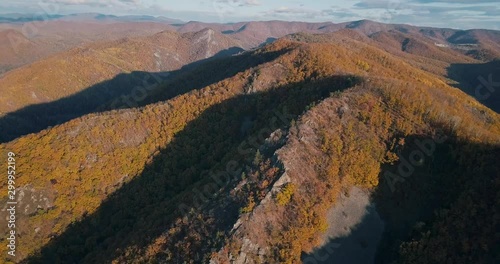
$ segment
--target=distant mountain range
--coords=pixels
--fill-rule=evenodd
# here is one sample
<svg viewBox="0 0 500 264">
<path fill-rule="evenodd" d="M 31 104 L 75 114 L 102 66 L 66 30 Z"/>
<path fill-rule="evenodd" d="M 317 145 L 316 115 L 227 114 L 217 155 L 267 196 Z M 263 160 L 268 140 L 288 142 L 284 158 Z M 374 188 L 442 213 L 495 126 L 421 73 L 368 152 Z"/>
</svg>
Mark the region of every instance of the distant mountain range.
<svg viewBox="0 0 500 264">
<path fill-rule="evenodd" d="M 500 39 L 500 32 L 492 30 L 465 30 L 445 29 L 400 25 L 386 24 L 365 20 L 335 24 L 330 22 L 316 23 L 274 21 L 256 22 L 247 22 L 224 24 L 196 22 L 184 22 L 161 17 L 139 16 L 116 16 L 97 14 L 77 14 L 54 18 L 40 26 L 35 22 L 23 21 L 23 23 L 0 23 L 0 46 L 5 47 L 0 51 L 0 55 L 3 59 L 0 63 L 0 73 L 16 68 L 20 66 L 82 44 L 100 40 L 111 40 L 127 36 L 142 36 L 168 30 L 182 33 L 199 31 L 205 28 L 211 28 L 240 42 L 241 46 L 246 49 L 255 48 L 289 34 L 301 32 L 318 34 L 335 32 L 340 30 L 349 29 L 356 30 L 369 37 L 373 38 L 378 37 L 382 39 L 384 34 L 399 34 L 400 38 L 406 39 L 405 34 L 412 37 L 431 41 L 430 49 L 447 48 L 455 50 L 473 57 L 479 60 L 489 60 L 500 57 L 498 50 Z M 413 42 L 408 42 L 400 49 L 417 49 Z M 9 15 L 8 19 L 14 19 L 17 15 Z"/>
</svg>

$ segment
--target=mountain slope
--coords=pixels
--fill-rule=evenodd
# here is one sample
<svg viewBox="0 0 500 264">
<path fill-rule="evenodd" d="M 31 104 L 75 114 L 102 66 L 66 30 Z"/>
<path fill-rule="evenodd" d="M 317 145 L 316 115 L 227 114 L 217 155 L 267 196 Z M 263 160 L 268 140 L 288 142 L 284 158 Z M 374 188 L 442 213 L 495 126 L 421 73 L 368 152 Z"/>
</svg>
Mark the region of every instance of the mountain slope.
<svg viewBox="0 0 500 264">
<path fill-rule="evenodd" d="M 21 64 L 26 63 L 24 58 L 20 58 L 18 55 L 19 53 L 23 54 L 27 54 L 31 53 L 36 52 L 35 47 L 36 45 L 33 43 L 20 32 L 12 29 L 8 29 L 0 31 L 0 48 L 1 52 L 0 56 L 1 60 L 0 65 L 0 75 L 12 69 Z M 35 57 L 35 55 L 29 55 Z"/>
<path fill-rule="evenodd" d="M 234 47 L 238 47 L 237 43 L 213 31 L 207 29 L 199 32 L 181 35 L 173 32 L 166 31 L 146 37 L 132 38 L 127 38 L 111 42 L 97 43 L 69 51 L 11 72 L 0 80 L 3 88 L 9 97 L 3 97 L 1 112 L 6 113 L 16 110 L 28 104 L 43 102 L 47 100 L 54 100 L 68 95 L 110 78 L 122 72 L 141 71 L 158 72 L 176 70 L 189 63 L 210 57 L 221 51 Z M 31 92 L 41 93 L 38 100 L 33 100 Z M 12 102 L 14 96 L 10 96 L 15 91 L 22 94 Z M 57 90 L 53 87 L 59 87 L 63 90 Z M 37 76 L 31 79 L 27 76 Z M 34 90 L 34 86 L 39 88 Z"/>
<path fill-rule="evenodd" d="M 283 138 L 287 141 L 271 158 L 279 160 L 279 175 L 263 195 L 256 196 L 248 191 L 264 184 L 265 178 L 249 176 L 249 181 L 243 182 L 238 195 L 257 197 L 250 213 L 242 214 L 236 224 L 228 233 L 229 238 L 224 247 L 211 259 L 218 263 L 234 262 L 239 263 L 297 263 L 304 252 L 319 253 L 303 260 L 327 260 L 348 250 L 342 239 L 323 241 L 321 234 L 330 226 L 339 222 L 328 222 L 327 214 L 331 205 L 337 202 L 341 193 L 347 193 L 354 186 L 376 190 L 373 198 L 380 207 L 384 221 L 388 221 L 384 238 L 386 249 L 378 252 L 383 263 L 400 258 L 397 263 L 426 263 L 444 260 L 432 250 L 422 250 L 430 243 L 441 244 L 441 251 L 456 262 L 467 260 L 474 262 L 494 256 L 493 245 L 494 215 L 484 216 L 498 206 L 498 202 L 490 202 L 498 185 L 488 186 L 488 182 L 498 177 L 499 167 L 493 162 L 499 149 L 498 120 L 493 131 L 476 132 L 469 128 L 490 127 L 486 124 L 477 126 L 467 123 L 477 117 L 470 111 L 464 115 L 456 113 L 456 98 L 445 94 L 432 94 L 432 89 L 421 85 L 403 86 L 398 82 L 371 80 L 338 96 L 326 99 L 301 117 Z M 449 233 L 445 231 L 425 236 L 416 244 L 411 241 L 421 235 L 417 232 L 411 236 L 411 230 L 395 227 L 402 223 L 412 225 L 420 221 L 432 226 L 434 219 L 426 217 L 433 210 L 428 203 L 420 203 L 421 195 L 442 196 L 442 188 L 446 188 L 450 197 L 433 200 L 435 208 L 445 210 L 450 205 L 442 200 L 451 199 L 455 211 L 464 206 L 481 211 L 481 217 L 477 215 L 463 216 L 469 226 L 476 226 L 477 233 L 471 234 L 467 228 L 458 228 Z M 426 166 L 417 165 L 418 172 L 411 175 L 409 180 L 401 178 L 387 178 L 387 175 L 398 175 L 398 165 L 418 147 L 413 144 L 416 136 L 421 142 L 441 140 L 444 133 L 449 141 L 438 148 L 445 153 L 448 146 L 463 154 L 460 162 L 441 152 L 431 153 L 431 158 L 444 161 L 431 161 L 426 157 Z M 465 252 L 455 251 L 455 245 L 442 243 L 447 240 L 452 242 L 455 235 L 461 237 L 462 244 L 480 240 L 487 245 L 482 249 L 475 247 L 469 250 L 478 254 L 473 258 Z M 434 223 L 444 230 L 456 216 L 449 214 Z M 482 190 L 486 190 L 468 205 L 461 197 Z M 475 174 L 474 169 L 464 169 L 483 160 L 485 169 Z M 402 160 L 396 154 L 398 148 L 403 148 L 398 141 L 407 143 Z M 398 239 L 404 239 L 404 250 L 394 256 L 392 252 L 399 249 Z M 442 180 L 442 185 L 433 185 L 432 177 Z M 471 184 L 473 176 L 480 177 L 479 183 Z M 459 179 L 465 181 L 455 185 L 452 179 Z M 427 258 L 423 260 L 418 258 L 424 251 Z M 419 111 L 429 111 L 423 119 Z M 436 107 L 444 102 L 451 107 Z M 485 145 L 472 148 L 478 141 Z M 339 213 L 339 217 L 352 217 L 349 215 Z M 263 173 L 257 170 L 246 175 Z M 325 246 L 322 253 L 317 245 Z M 394 194 L 388 186 L 397 190 Z M 385 174 L 390 169 L 394 174 Z M 348 234 L 357 230 L 355 226 Z M 356 254 L 366 254 L 357 250 Z M 446 164 L 446 169 L 440 168 Z"/>
<path fill-rule="evenodd" d="M 36 205 L 37 211 L 27 210 L 19 219 L 21 235 L 19 246 L 25 249 L 18 259 L 27 263 L 64 262 L 98 263 L 109 262 L 185 261 L 191 263 L 214 261 L 259 260 L 263 262 L 299 262 L 302 254 L 320 245 L 318 238 L 326 227 L 326 210 L 333 205 L 341 189 L 357 186 L 373 191 L 379 187 L 382 165 L 396 162 L 394 139 L 409 139 L 414 135 L 434 138 L 440 129 L 453 140 L 496 147 L 500 139 L 500 117 L 462 92 L 447 85 L 444 76 L 417 68 L 395 55 L 343 33 L 301 42 L 284 38 L 260 49 L 234 57 L 238 62 L 248 66 L 215 83 L 148 106 L 88 115 L 40 132 L 0 145 L 2 152 L 11 151 L 19 154 L 18 188 L 47 197 L 47 202 L 40 204 L 26 196 L 19 198 L 20 208 Z M 214 66 L 196 70 L 210 72 L 216 69 L 226 69 L 230 60 L 214 61 Z M 155 91 L 159 97 L 173 88 L 168 86 Z M 471 154 L 464 152 L 463 167 Z M 479 198 L 489 200 L 489 192 Z M 490 240 L 486 231 L 481 239 Z M 210 30 L 200 35 L 209 38 Z M 388 239 L 389 248 L 396 246 Z M 203 51 L 195 56 L 207 55 Z"/>
<path fill-rule="evenodd" d="M 170 74 L 188 64 L 219 56 L 228 56 L 241 50 L 238 43 L 209 29 L 197 32 L 182 34 L 166 31 L 146 37 L 127 38 L 116 41 L 93 44 L 68 51 L 10 72 L 0 79 L 0 85 L 5 96 L 0 99 L 2 104 L 0 126 L 5 133 L 0 140 L 5 141 L 30 132 L 35 132 L 45 128 L 91 112 L 98 111 L 100 107 L 112 100 L 128 95 L 134 98 L 148 86 L 163 82 Z M 20 124 L 10 129 L 12 123 Z"/>
<path fill-rule="evenodd" d="M 36 34 L 17 37 L 13 34 L 10 38 L 21 44 L 27 37 L 36 48 L 27 48 L 22 45 L 15 46 L 17 50 L 14 54 L 5 49 L 0 53 L 0 57 L 5 58 L 0 65 L 0 73 L 25 65 L 46 57 L 71 48 L 92 42 L 117 39 L 125 37 L 144 36 L 167 30 L 176 31 L 181 33 L 196 32 L 206 28 L 211 28 L 236 40 L 246 49 L 254 48 L 289 34 L 302 32 L 311 33 L 329 33 L 347 29 L 355 30 L 367 36 L 382 32 L 397 32 L 412 35 L 429 40 L 434 44 L 442 45 L 479 60 L 488 61 L 500 56 L 500 35 L 498 31 L 488 30 L 462 30 L 419 27 L 407 25 L 394 25 L 365 20 L 335 24 L 330 22 L 320 23 L 273 21 L 244 22 L 225 24 L 194 22 L 170 24 L 174 22 L 168 19 L 145 17 L 118 17 L 95 14 L 76 14 L 67 17 L 46 21 L 40 26 L 35 22 L 29 22 L 22 25 L 9 23 L 0 24 L 2 29 L 15 30 L 17 34 L 35 28 Z M 8 41 L 7 37 L 0 40 Z"/>
<path fill-rule="evenodd" d="M 152 23 L 148 22 L 138 23 L 98 23 L 86 21 L 67 21 L 55 20 L 57 21 L 29 22 L 21 24 L 0 23 L 2 30 L 0 34 L 0 45 L 2 48 L 0 51 L 0 75 L 6 72 L 48 57 L 67 50 L 97 41 L 110 41 L 128 37 L 146 36 L 167 30 L 174 30 L 174 27 L 161 23 Z M 29 45 L 25 44 L 29 40 Z"/>
</svg>

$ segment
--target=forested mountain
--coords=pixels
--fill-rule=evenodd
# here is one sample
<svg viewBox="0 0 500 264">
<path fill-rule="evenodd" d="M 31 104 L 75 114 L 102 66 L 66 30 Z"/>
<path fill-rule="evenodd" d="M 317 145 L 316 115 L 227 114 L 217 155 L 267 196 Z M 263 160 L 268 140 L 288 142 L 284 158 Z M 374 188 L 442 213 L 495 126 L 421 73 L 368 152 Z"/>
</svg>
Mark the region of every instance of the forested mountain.
<svg viewBox="0 0 500 264">
<path fill-rule="evenodd" d="M 39 60 L 44 59 L 61 52 L 97 41 L 108 41 L 120 39 L 126 37 L 131 37 L 146 36 L 166 30 L 173 30 L 176 28 L 163 23 L 146 22 L 136 23 L 125 22 L 105 23 L 104 22 L 98 23 L 86 20 L 72 21 L 62 20 L 55 20 L 51 21 L 40 21 L 20 23 L 0 23 L 0 75 L 12 70 Z"/>
<path fill-rule="evenodd" d="M 49 39 L 57 38 L 76 42 L 82 39 L 112 38 L 117 35 L 127 35 L 148 34 L 138 30 L 142 27 L 148 28 L 146 32 L 154 32 L 163 27 L 169 30 L 147 36 L 123 38 L 115 41 L 97 42 L 69 50 L 9 72 L 0 78 L 0 85 L 5 96 L 0 98 L 0 114 L 2 118 L 0 125 L 5 132 L 0 137 L 0 142 L 5 142 L 25 134 L 38 131 L 88 113 L 100 111 L 99 107 L 109 102 L 119 100 L 122 107 L 136 106 L 121 103 L 137 92 L 134 88 L 162 82 L 185 66 L 204 59 L 235 54 L 245 49 L 250 49 L 295 32 L 323 33 L 314 41 L 328 41 L 339 34 L 372 45 L 404 59 L 413 66 L 440 76 L 444 81 L 462 89 L 474 97 L 476 89 L 490 74 L 497 75 L 498 69 L 490 61 L 500 56 L 500 35 L 497 31 L 479 30 L 462 30 L 423 28 L 405 25 L 382 24 L 367 20 L 337 24 L 272 21 L 266 22 L 246 22 L 231 24 L 209 24 L 198 22 L 191 22 L 184 24 L 130 24 L 105 22 L 88 27 L 89 22 L 82 15 L 82 20 L 49 21 L 40 31 L 39 36 L 30 40 L 16 30 L 3 31 L 3 36 L 5 51 L 13 47 L 24 49 L 19 52 L 7 52 L 6 54 L 27 54 L 31 51 L 46 50 L 38 45 L 42 42 L 55 47 Z M 486 105 L 498 112 L 498 95 L 495 93 L 482 101 Z M 478 74 L 478 68 L 487 70 L 482 80 Z M 300 41 L 307 41 L 300 33 L 293 37 Z M 14 47 L 9 41 L 13 35 L 17 41 Z M 472 70 L 467 67 L 474 64 L 479 65 Z M 87 100 L 73 100 L 83 97 Z M 178 34 L 173 31 L 186 32 Z M 13 121 L 18 125 L 12 126 Z"/>
<path fill-rule="evenodd" d="M 36 92 L 45 90 L 34 86 L 62 87 L 60 91 L 46 88 L 45 101 L 72 95 L 71 104 L 90 97 L 73 93 L 92 85 L 77 80 L 103 80 L 123 71 L 165 72 L 179 70 L 132 106 L 114 107 L 112 97 L 97 102 L 102 106 L 99 112 L 79 116 L 69 121 L 0 145 L 1 153 L 15 152 L 19 163 L 17 170 L 18 202 L 22 211 L 18 216 L 20 253 L 15 260 L 24 263 L 157 263 L 296 263 L 328 243 L 321 236 L 333 224 L 328 215 L 329 210 L 337 205 L 341 195 L 356 187 L 368 191 L 385 226 L 375 257 L 381 263 L 493 263 L 498 257 L 495 233 L 498 219 L 500 116 L 453 85 L 464 81 L 449 75 L 456 65 L 479 65 L 487 63 L 460 49 L 436 46 L 431 39 L 409 32 L 393 31 L 373 32 L 369 22 L 362 22 L 354 29 L 345 29 L 325 34 L 293 34 L 257 49 L 235 55 L 203 60 L 241 43 L 212 29 L 183 34 L 164 32 L 145 38 L 132 38 L 69 51 L 12 72 L 0 82 L 31 75 L 39 80 L 26 80 Z M 24 86 L 12 89 L 4 104 L 17 110 L 21 105 L 34 98 L 12 95 L 30 89 Z M 0 193 L 7 194 L 7 185 L 2 181 Z M 54 74 L 55 65 L 67 71 Z M 439 40 L 448 30 L 431 37 Z M 56 101 L 47 103 L 49 107 L 61 105 Z M 183 64 L 198 62 L 182 69 Z M 2 254 L 7 249 L 3 239 Z"/>
<path fill-rule="evenodd" d="M 39 131 L 50 126 L 62 123 L 82 115 L 98 111 L 107 103 L 119 102 L 116 107 L 133 107 L 137 104 L 129 104 L 127 99 L 121 96 L 142 97 L 149 86 L 157 85 L 180 72 L 183 67 L 198 61 L 234 54 L 242 51 L 238 42 L 210 29 L 205 29 L 198 32 L 180 34 L 175 32 L 166 31 L 145 37 L 127 38 L 109 42 L 97 43 L 67 51 L 12 71 L 0 79 L 0 84 L 4 96 L 0 97 L 0 127 L 3 132 L 0 138 L 1 143 L 25 134 Z"/>
<path fill-rule="evenodd" d="M 499 31 L 477 29 L 471 30 L 465 30 L 447 29 L 388 24 L 365 20 L 335 24 L 330 22 L 317 23 L 274 21 L 256 21 L 222 24 L 197 22 L 193 21 L 185 23 L 177 20 L 163 17 L 135 16 L 112 16 L 100 14 L 89 13 L 54 17 L 46 21 L 30 21 L 40 17 L 18 16 L 11 19 L 25 19 L 17 22 L 0 19 L 0 74 L 50 56 L 63 51 L 97 41 L 107 41 L 130 37 L 145 36 L 164 31 L 176 31 L 180 33 L 196 32 L 207 28 L 211 28 L 218 32 L 236 40 L 246 49 L 254 48 L 290 34 L 301 32 L 314 33 L 330 33 L 347 29 L 352 29 L 371 37 L 381 32 L 392 34 L 409 34 L 414 37 L 423 38 L 431 41 L 431 49 L 436 47 L 454 49 L 462 53 L 480 60 L 491 60 L 500 56 L 499 51 L 500 35 Z M 405 43 L 411 49 L 420 48 L 410 43 Z"/>
</svg>

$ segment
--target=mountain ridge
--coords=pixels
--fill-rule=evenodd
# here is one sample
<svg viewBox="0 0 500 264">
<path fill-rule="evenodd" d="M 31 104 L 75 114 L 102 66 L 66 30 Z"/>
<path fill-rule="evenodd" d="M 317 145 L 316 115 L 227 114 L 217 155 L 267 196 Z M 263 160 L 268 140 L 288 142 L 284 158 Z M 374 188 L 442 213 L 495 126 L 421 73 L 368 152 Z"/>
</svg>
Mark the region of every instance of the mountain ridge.
<svg viewBox="0 0 500 264">
<path fill-rule="evenodd" d="M 497 94 L 478 94 L 478 87 L 496 85 L 499 45 L 497 32 L 442 30 L 362 21 L 339 24 L 272 22 L 254 22 L 223 25 L 193 22 L 142 36 L 133 36 L 83 45 L 7 72 L 0 80 L 5 97 L 0 98 L 1 153 L 16 152 L 18 205 L 17 226 L 19 253 L 13 261 L 20 263 L 306 263 L 326 249 L 325 262 L 343 259 L 354 263 L 356 254 L 379 263 L 488 263 L 497 258 L 495 239 L 498 211 L 500 128 Z M 352 190 L 359 190 L 368 202 L 369 212 L 378 214 L 384 228 L 376 238 L 361 235 L 370 218 L 351 219 L 352 212 L 339 207 Z M 0 200 L 6 202 L 8 185 L 0 181 Z M 329 232 L 329 227 L 345 230 L 341 236 Z M 6 240 L 2 240 L 0 252 L 6 254 Z M 342 226 L 334 220 L 340 218 L 351 224 Z M 0 226 L 0 233 L 7 234 L 7 226 Z M 3 207 L 0 218 L 8 216 Z"/>
<path fill-rule="evenodd" d="M 447 85 L 443 76 L 416 68 L 402 58 L 370 44 L 349 38 L 349 34 L 334 34 L 329 36 L 316 35 L 306 42 L 283 38 L 261 48 L 235 56 L 238 63 L 251 65 L 218 82 L 196 90 L 188 91 L 168 100 L 141 107 L 87 115 L 57 126 L 0 145 L 1 151 L 12 150 L 33 161 L 20 172 L 33 177 L 18 177 L 18 184 L 23 187 L 29 182 L 36 190 L 55 194 L 58 198 L 34 216 L 23 216 L 24 226 L 40 226 L 39 231 L 21 230 L 30 239 L 22 240 L 23 247 L 32 249 L 21 258 L 34 254 L 24 262 L 57 261 L 81 261 L 91 263 L 103 261 L 137 262 L 158 259 L 196 261 L 195 253 L 204 253 L 198 260 L 245 258 L 255 252 L 239 245 L 247 235 L 245 230 L 261 230 L 261 222 L 246 219 L 259 214 L 256 207 L 269 193 L 271 184 L 280 176 L 280 168 L 266 161 L 273 156 L 273 151 L 252 147 L 243 153 L 238 151 L 240 144 L 258 135 L 272 117 L 273 109 L 292 112 L 295 120 L 279 125 L 285 134 L 291 133 L 286 148 L 294 169 L 284 163 L 296 190 L 281 202 L 270 198 L 269 205 L 280 213 L 288 205 L 312 210 L 287 210 L 298 217 L 288 217 L 289 228 L 263 246 L 277 249 L 262 255 L 271 261 L 298 261 L 303 251 L 311 250 L 324 225 L 324 207 L 318 208 L 306 186 L 314 185 L 334 200 L 339 187 L 328 189 L 316 185 L 323 183 L 333 185 L 340 180 L 347 186 L 356 185 L 371 189 L 377 185 L 381 164 L 385 163 L 392 138 L 421 133 L 433 134 L 433 127 L 443 128 L 452 137 L 498 145 L 500 132 L 500 117 L 462 92 Z M 210 171 L 217 171 L 233 159 L 243 162 L 242 170 L 247 175 L 236 180 L 217 203 L 228 207 L 234 217 L 222 223 L 215 221 L 209 211 L 192 204 L 191 188 L 211 183 Z M 310 149 L 314 155 L 300 154 L 320 158 L 319 162 L 301 164 L 292 154 L 298 149 Z M 334 135 L 341 135 L 346 150 L 345 157 L 335 164 L 337 140 Z M 240 235 L 226 232 L 238 218 L 243 224 Z M 181 215 L 183 201 L 195 209 L 194 214 Z M 150 235 L 139 240 L 127 233 L 144 234 L 143 230 L 151 230 Z M 50 178 L 37 177 L 32 173 L 43 169 Z M 293 147 L 304 140 L 312 145 L 302 148 Z M 51 156 L 46 158 L 37 155 L 51 148 Z M 264 135 L 267 140 L 274 131 L 266 128 Z M 141 191 L 145 197 L 137 200 L 133 194 Z M 159 87 L 158 93 L 167 92 L 169 87 Z M 315 168 L 310 165 L 323 163 L 329 166 Z M 212 235 L 218 230 L 222 232 L 218 239 Z M 210 72 L 214 67 L 205 67 L 200 70 Z M 208 29 L 199 34 L 203 37 L 212 30 Z M 308 169 L 308 174 L 301 174 L 301 168 Z M 252 243 L 263 243 L 250 236 Z M 337 125 L 341 133 L 331 132 Z M 189 219 L 200 217 L 200 221 L 185 221 Z M 232 57 L 211 63 L 223 63 Z M 124 228 L 118 233 L 113 231 L 116 227 Z M 479 111 L 485 118 L 475 118 Z M 331 205 L 333 201 L 325 201 L 324 206 Z M 300 214 L 309 211 L 316 215 Z M 378 137 L 367 137 L 371 132 Z M 366 161 L 366 167 L 358 161 Z M 236 188 L 238 183 L 246 187 Z M 282 188 L 274 188 L 279 194 Z M 113 169 L 102 169 L 111 165 Z"/>
<path fill-rule="evenodd" d="M 452 45 L 463 49 L 466 48 L 471 55 L 482 60 L 490 60 L 498 56 L 498 44 L 500 40 L 500 32 L 493 30 L 483 30 L 477 29 L 469 30 L 447 29 L 423 27 L 401 24 L 386 24 L 368 20 L 339 23 L 326 22 L 312 23 L 305 22 L 271 21 L 254 21 L 223 24 L 217 23 L 207 23 L 192 21 L 185 23 L 167 23 L 155 21 L 133 22 L 119 20 L 108 22 L 104 20 L 58 20 L 48 20 L 41 28 L 34 22 L 19 24 L 0 23 L 0 28 L 12 29 L 26 34 L 26 28 L 35 28 L 35 37 L 30 35 L 24 35 L 24 37 L 36 40 L 37 50 L 36 54 L 25 53 L 26 49 L 17 54 L 19 62 L 12 61 L 3 66 L 0 71 L 4 72 L 47 56 L 79 45 L 83 40 L 87 43 L 95 41 L 104 41 L 112 39 L 117 39 L 119 35 L 128 34 L 132 36 L 139 36 L 166 30 L 177 31 L 181 33 L 199 31 L 208 27 L 227 35 L 240 42 L 243 48 L 248 49 L 255 48 L 271 39 L 279 38 L 289 34 L 301 32 L 314 33 L 329 33 L 345 29 L 353 29 L 358 30 L 368 35 L 383 31 L 395 31 L 414 34 L 429 38 L 441 45 Z M 472 44 L 480 46 L 468 46 L 464 44 Z M 1 55 L 7 57 L 13 54 Z M 90 14 L 91 18 L 97 14 Z M 95 32 L 102 32 L 96 35 Z"/>
</svg>

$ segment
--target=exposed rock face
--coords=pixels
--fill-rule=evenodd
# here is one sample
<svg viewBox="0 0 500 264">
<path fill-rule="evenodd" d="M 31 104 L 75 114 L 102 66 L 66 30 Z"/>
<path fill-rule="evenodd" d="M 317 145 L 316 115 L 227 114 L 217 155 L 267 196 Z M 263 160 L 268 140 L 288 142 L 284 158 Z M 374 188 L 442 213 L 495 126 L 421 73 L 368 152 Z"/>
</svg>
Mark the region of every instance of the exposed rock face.
<svg viewBox="0 0 500 264">
<path fill-rule="evenodd" d="M 240 264 L 247 263 L 265 263 L 265 256 L 269 253 L 270 249 L 261 239 L 267 234 L 255 235 L 266 230 L 266 226 L 274 222 L 270 219 L 275 219 L 277 215 L 273 214 L 277 210 L 277 206 L 273 198 L 286 184 L 291 182 L 291 178 L 284 172 L 273 185 L 273 186 L 264 199 L 254 209 L 250 214 L 240 218 L 233 228 L 232 232 L 234 237 L 238 237 L 243 236 L 241 248 L 238 255 L 234 256 L 230 255 L 229 258 L 232 263 Z M 250 229 L 257 231 L 252 234 L 248 233 Z M 257 225 L 259 229 L 254 229 Z"/>
<path fill-rule="evenodd" d="M 227 254 L 227 248 L 223 248 L 218 252 L 216 257 L 211 259 L 210 262 L 212 264 L 229 262 L 238 264 L 251 263 L 265 263 L 266 256 L 270 253 L 270 249 L 265 240 L 267 229 L 271 223 L 277 221 L 275 212 L 277 207 L 273 197 L 287 184 L 291 182 L 291 178 L 284 171 L 274 182 L 264 198 L 260 202 L 249 214 L 243 214 L 236 222 L 230 232 L 231 237 L 241 239 L 241 245 L 236 256 L 231 253 Z M 281 147 L 286 143 L 286 139 L 287 131 L 279 129 L 271 133 L 260 148 L 260 151 L 267 151 Z M 272 158 L 278 167 L 283 167 L 281 160 L 276 154 Z M 241 188 L 242 184 L 238 185 L 235 189 Z M 249 232 L 253 230 L 256 232 Z"/>
<path fill-rule="evenodd" d="M 274 159 L 280 163 L 282 173 L 274 182 L 264 198 L 250 213 L 242 215 L 231 231 L 230 239 L 241 242 L 234 243 L 238 246 L 237 254 L 233 255 L 223 248 L 218 252 L 217 260 L 212 259 L 212 263 L 266 263 L 266 259 L 274 253 L 274 249 L 268 241 L 279 232 L 287 229 L 287 218 L 286 207 L 278 203 L 276 197 L 289 183 L 298 186 L 296 192 L 301 192 L 302 196 L 312 199 L 314 191 L 302 186 L 313 184 L 321 185 L 314 159 L 319 160 L 324 154 L 320 150 L 321 139 L 319 133 L 325 125 L 339 124 L 348 119 L 353 119 L 348 98 L 329 98 L 316 107 L 302 116 L 300 120 L 287 131 L 278 130 L 271 134 L 265 143 L 281 142 L 280 147 L 274 154 Z M 349 197 L 339 197 L 340 203 L 335 206 L 328 215 L 330 226 L 322 238 L 318 248 L 312 251 L 310 256 L 306 256 L 302 261 L 306 263 L 326 263 L 335 257 L 346 260 L 373 259 L 377 245 L 383 229 L 383 224 L 371 205 L 368 192 L 354 187 Z M 367 241 L 349 241 L 341 244 L 335 241 L 327 242 L 348 236 L 352 232 L 357 232 L 357 225 L 365 222 L 367 216 L 371 226 L 375 227 L 373 233 L 368 233 L 360 238 Z M 359 249 L 363 250 L 363 254 L 339 255 L 334 255 L 343 244 L 347 251 L 352 253 Z M 266 143 L 260 150 L 265 153 Z M 339 189 L 339 185 L 329 187 Z"/>
</svg>

